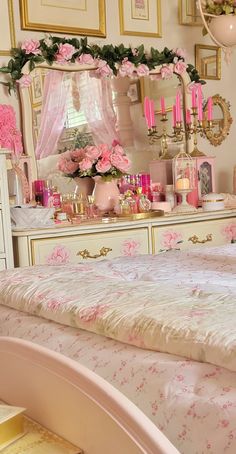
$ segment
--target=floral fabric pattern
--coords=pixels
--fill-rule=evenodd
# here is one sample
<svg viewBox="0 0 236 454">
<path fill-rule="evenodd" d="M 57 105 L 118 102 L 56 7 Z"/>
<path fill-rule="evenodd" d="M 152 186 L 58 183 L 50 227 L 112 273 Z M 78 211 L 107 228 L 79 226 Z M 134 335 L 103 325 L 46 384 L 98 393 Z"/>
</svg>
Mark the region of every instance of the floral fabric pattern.
<svg viewBox="0 0 236 454">
<path fill-rule="evenodd" d="M 1 303 L 8 299 L 8 306 L 14 303 L 14 292 L 18 292 L 19 298 L 16 310 L 0 304 L 0 335 L 20 337 L 35 342 L 62 353 L 86 366 L 107 380 L 132 400 L 165 434 L 179 450 L 183 454 L 236 454 L 236 377 L 234 372 L 218 366 L 146 349 L 141 328 L 128 333 L 124 343 L 89 331 L 93 323 L 102 323 L 102 318 L 108 314 L 111 307 L 104 298 L 103 288 L 107 285 L 104 276 L 106 276 L 109 292 L 112 296 L 111 301 L 115 301 L 117 308 L 133 295 L 134 287 L 138 287 L 138 291 L 135 295 L 143 307 L 149 308 L 151 290 L 155 287 L 156 295 L 162 294 L 162 289 L 172 288 L 172 293 L 187 292 L 189 305 L 182 314 L 186 325 L 191 318 L 201 330 L 201 321 L 209 315 L 214 319 L 218 304 L 213 307 L 205 307 L 205 299 L 220 298 L 219 304 L 233 316 L 230 300 L 235 304 L 236 246 L 230 244 L 223 247 L 213 248 L 201 248 L 183 252 L 173 251 L 169 254 L 150 256 L 120 257 L 116 259 L 76 265 L 42 266 L 4 271 L 0 273 L 0 297 Z M 34 299 L 38 305 L 47 303 L 44 314 L 53 313 L 54 319 L 59 321 L 58 308 L 65 309 L 72 299 L 72 294 L 77 296 L 72 303 L 76 305 L 78 295 L 83 299 L 89 297 L 79 313 L 66 314 L 66 324 L 78 316 L 83 324 L 83 329 L 67 326 L 23 311 L 30 309 Z M 162 301 L 164 310 L 171 295 L 166 293 L 166 299 Z M 75 292 L 68 292 L 73 280 Z M 29 299 L 21 298 L 28 290 Z M 220 340 L 218 334 L 215 338 L 215 347 Z M 144 294 L 140 292 L 142 287 L 149 290 Z M 135 343 L 141 348 L 128 344 L 128 342 Z M 192 296 L 197 304 L 191 305 Z M 60 276 L 60 286 L 55 278 Z M 70 274 L 73 277 L 66 286 Z M 176 312 L 176 326 L 178 326 L 178 316 Z M 93 288 L 97 289 L 93 298 Z"/>
</svg>

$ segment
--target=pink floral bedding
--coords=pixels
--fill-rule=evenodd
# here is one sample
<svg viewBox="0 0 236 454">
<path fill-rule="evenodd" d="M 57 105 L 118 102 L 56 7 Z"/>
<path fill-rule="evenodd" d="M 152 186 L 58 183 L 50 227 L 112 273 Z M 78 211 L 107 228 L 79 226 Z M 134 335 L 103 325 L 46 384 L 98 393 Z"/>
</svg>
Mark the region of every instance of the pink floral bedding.
<svg viewBox="0 0 236 454">
<path fill-rule="evenodd" d="M 222 249 L 209 249 L 205 251 L 181 253 L 176 252 L 155 256 L 141 256 L 134 258 L 120 258 L 113 261 L 105 261 L 100 263 L 58 266 L 45 265 L 31 268 L 16 269 L 0 273 L 0 286 L 1 302 L 7 306 L 73 327 L 77 327 L 146 349 L 180 355 L 188 358 L 221 366 L 236 372 L 236 264 L 235 245 L 228 245 Z"/>
<path fill-rule="evenodd" d="M 235 454 L 236 450 L 236 374 L 219 366 L 194 361 L 181 357 L 140 348 L 83 330 L 66 326 L 20 311 L 23 307 L 19 306 L 19 310 L 8 308 L 2 304 L 0 308 L 0 335 L 9 335 L 24 338 L 43 345 L 60 352 L 80 362 L 102 376 L 118 388 L 139 406 L 160 428 L 183 454 L 220 454 L 224 453 Z M 23 270 L 36 284 L 36 280 L 43 282 L 46 270 L 53 284 L 53 272 L 62 269 L 60 286 L 67 280 L 66 269 L 70 272 L 77 271 L 76 287 L 77 295 L 82 295 L 79 291 L 79 284 L 81 276 L 88 283 L 92 276 L 96 278 L 94 283 L 101 282 L 100 278 L 106 275 L 113 281 L 113 293 L 119 299 L 119 282 L 136 284 L 140 283 L 173 285 L 176 291 L 183 289 L 204 298 L 204 292 L 209 288 L 212 294 L 218 295 L 223 294 L 222 304 L 225 304 L 224 298 L 230 298 L 235 301 L 236 244 L 222 248 L 203 249 L 184 253 L 172 252 L 155 257 L 145 256 L 92 263 L 83 263 L 78 266 L 36 268 Z M 0 301 L 2 297 L 3 284 L 2 279 L 4 274 L 10 300 L 19 292 L 19 288 L 28 295 L 28 305 L 31 301 L 27 278 L 22 278 L 22 269 L 0 274 Z M 83 312 L 85 324 L 90 324 L 100 312 L 95 306 L 92 311 Z M 57 308 L 58 300 L 51 300 L 51 308 Z M 41 291 L 46 295 L 48 284 Z M 71 321 L 67 313 L 65 317 Z M 89 294 L 84 291 L 83 296 Z"/>
</svg>

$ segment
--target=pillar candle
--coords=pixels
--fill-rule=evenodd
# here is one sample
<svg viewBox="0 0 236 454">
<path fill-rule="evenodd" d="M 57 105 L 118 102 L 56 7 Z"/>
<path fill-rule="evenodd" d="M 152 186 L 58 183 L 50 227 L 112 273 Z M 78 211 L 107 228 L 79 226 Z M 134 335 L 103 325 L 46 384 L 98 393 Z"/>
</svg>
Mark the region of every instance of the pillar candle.
<svg viewBox="0 0 236 454">
<path fill-rule="evenodd" d="M 176 191 L 179 190 L 185 190 L 190 188 L 190 180 L 187 178 L 180 178 L 176 180 L 175 187 Z"/>
</svg>

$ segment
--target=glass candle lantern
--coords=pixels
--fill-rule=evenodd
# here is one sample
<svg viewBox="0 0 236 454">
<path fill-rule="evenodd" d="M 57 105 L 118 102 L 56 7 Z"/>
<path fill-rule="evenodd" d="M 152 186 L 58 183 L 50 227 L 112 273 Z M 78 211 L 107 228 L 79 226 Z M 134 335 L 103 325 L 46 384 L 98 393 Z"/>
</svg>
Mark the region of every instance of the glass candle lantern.
<svg viewBox="0 0 236 454">
<path fill-rule="evenodd" d="M 174 188 L 176 193 L 181 195 L 182 200 L 180 204 L 175 207 L 173 211 L 178 213 L 182 213 L 196 211 L 196 208 L 187 202 L 187 195 L 195 189 L 197 181 L 196 180 L 196 169 L 195 162 L 189 154 L 184 151 L 180 151 L 173 159 L 173 180 Z"/>
</svg>

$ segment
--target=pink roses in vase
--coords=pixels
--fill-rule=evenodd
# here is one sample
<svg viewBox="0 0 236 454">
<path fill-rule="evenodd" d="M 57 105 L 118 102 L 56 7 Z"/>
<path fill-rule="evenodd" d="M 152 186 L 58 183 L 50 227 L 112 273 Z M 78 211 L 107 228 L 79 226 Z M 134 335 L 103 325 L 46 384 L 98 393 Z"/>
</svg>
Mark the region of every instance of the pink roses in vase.
<svg viewBox="0 0 236 454">
<path fill-rule="evenodd" d="M 67 151 L 60 156 L 58 163 L 58 169 L 63 172 L 66 176 L 74 178 L 81 177 L 93 177 L 95 181 L 94 196 L 96 205 L 97 205 L 101 212 L 107 212 L 115 210 L 118 205 L 119 191 L 116 180 L 122 177 L 122 175 L 126 174 L 130 168 L 131 163 L 124 150 L 115 140 L 110 148 L 107 144 L 101 144 L 97 146 L 87 146 L 83 148 Z"/>
<path fill-rule="evenodd" d="M 89 177 L 101 176 L 103 180 L 109 181 L 114 178 L 118 179 L 129 170 L 131 163 L 129 159 L 122 148 L 115 140 L 110 148 L 107 144 L 101 144 L 97 146 L 87 146 L 83 148 L 73 150 L 69 150 L 60 155 L 58 162 L 58 169 L 70 178 L 90 176 Z"/>
</svg>

